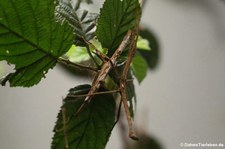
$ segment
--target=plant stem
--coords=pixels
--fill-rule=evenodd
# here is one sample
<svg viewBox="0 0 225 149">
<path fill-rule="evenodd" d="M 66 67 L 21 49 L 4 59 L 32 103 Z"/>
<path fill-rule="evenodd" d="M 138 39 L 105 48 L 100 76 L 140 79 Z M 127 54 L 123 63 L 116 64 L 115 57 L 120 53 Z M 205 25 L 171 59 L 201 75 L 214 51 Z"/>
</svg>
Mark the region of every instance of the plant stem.
<svg viewBox="0 0 225 149">
<path fill-rule="evenodd" d="M 96 72 L 99 70 L 96 68 L 86 66 L 74 63 L 67 59 L 65 59 L 61 57 L 59 59 L 58 57 L 58 62 L 63 64 L 71 66 L 82 69 L 90 70 Z"/>
</svg>

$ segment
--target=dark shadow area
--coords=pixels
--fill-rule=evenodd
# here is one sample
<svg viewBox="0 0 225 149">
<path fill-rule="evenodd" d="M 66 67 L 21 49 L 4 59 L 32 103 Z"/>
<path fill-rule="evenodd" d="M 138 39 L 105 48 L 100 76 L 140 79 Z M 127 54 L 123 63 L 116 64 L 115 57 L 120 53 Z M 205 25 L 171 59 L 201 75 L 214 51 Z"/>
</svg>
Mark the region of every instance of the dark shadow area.
<svg viewBox="0 0 225 149">
<path fill-rule="evenodd" d="M 125 148 L 126 149 L 163 149 L 163 148 L 160 144 L 155 138 L 145 134 L 142 134 L 139 139 L 138 141 L 133 141 L 128 144 L 127 145 Z"/>
<path fill-rule="evenodd" d="M 150 51 L 143 50 L 139 50 L 139 51 L 144 58 L 147 62 L 150 70 L 156 70 L 154 69 L 158 68 L 160 61 L 160 46 L 159 41 L 157 37 L 153 32 L 153 31 L 147 28 L 143 27 L 142 29 L 141 27 L 140 34 L 141 36 L 149 41 L 151 49 Z"/>
</svg>

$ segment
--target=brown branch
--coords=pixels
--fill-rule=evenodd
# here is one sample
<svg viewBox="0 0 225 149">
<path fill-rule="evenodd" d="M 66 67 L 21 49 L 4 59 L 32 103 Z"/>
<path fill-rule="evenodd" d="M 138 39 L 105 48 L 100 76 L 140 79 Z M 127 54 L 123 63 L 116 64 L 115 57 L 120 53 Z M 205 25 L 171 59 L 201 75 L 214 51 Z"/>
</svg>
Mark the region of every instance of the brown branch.
<svg viewBox="0 0 225 149">
<path fill-rule="evenodd" d="M 130 68 L 131 63 L 134 56 L 136 52 L 136 47 L 138 36 L 138 27 L 136 27 L 133 32 L 132 35 L 132 41 L 130 45 L 129 53 L 128 54 L 128 58 L 125 65 L 124 70 L 121 76 L 120 84 L 121 92 L 121 97 L 126 115 L 129 128 L 129 137 L 135 140 L 138 140 L 138 138 L 135 133 L 133 126 L 133 120 L 130 113 L 129 107 L 127 101 L 126 85 L 127 75 Z"/>
</svg>

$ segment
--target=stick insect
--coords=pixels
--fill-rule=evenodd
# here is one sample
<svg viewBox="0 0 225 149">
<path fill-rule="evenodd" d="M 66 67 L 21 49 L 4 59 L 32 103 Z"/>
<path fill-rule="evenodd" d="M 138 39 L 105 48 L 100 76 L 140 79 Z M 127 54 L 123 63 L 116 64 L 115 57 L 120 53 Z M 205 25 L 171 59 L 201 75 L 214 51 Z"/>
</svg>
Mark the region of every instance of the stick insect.
<svg viewBox="0 0 225 149">
<path fill-rule="evenodd" d="M 84 107 L 84 106 L 90 102 L 93 96 L 100 94 L 109 94 L 118 92 L 121 94 L 121 98 L 124 108 L 127 118 L 129 129 L 129 137 L 136 140 L 138 139 L 135 133 L 133 126 L 133 120 L 130 113 L 128 103 L 127 105 L 126 85 L 126 79 L 127 75 L 130 65 L 131 61 L 136 49 L 137 36 L 134 30 L 133 31 L 129 30 L 121 43 L 114 53 L 111 58 L 103 58 L 103 57 L 100 52 L 96 47 L 93 48 L 97 51 L 94 52 L 102 59 L 103 59 L 103 64 L 101 68 L 97 74 L 93 82 L 92 81 L 92 86 L 88 94 L 82 95 L 69 95 L 69 97 L 85 97 L 83 104 L 78 109 L 75 114 L 78 114 Z M 116 62 L 119 57 L 124 50 L 124 49 L 128 47 L 129 45 L 129 51 L 128 58 L 126 63 L 125 68 L 120 79 L 119 88 L 115 90 L 108 91 L 102 92 L 98 92 L 99 89 L 101 85 L 105 80 L 110 71 L 113 69 Z M 86 42 L 90 45 L 93 46 L 90 43 Z"/>
</svg>

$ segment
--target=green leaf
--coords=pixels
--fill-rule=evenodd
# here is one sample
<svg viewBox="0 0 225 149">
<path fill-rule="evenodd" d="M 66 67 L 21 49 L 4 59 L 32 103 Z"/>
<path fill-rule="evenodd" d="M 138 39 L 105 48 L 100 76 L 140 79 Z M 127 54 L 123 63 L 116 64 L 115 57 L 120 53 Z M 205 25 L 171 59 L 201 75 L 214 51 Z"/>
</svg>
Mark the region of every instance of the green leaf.
<svg viewBox="0 0 225 149">
<path fill-rule="evenodd" d="M 59 5 L 56 8 L 56 16 L 58 20 L 58 21 L 62 22 L 66 21 L 70 24 L 69 25 L 73 27 L 75 35 L 75 45 L 79 46 L 83 46 L 86 45 L 84 39 L 87 41 L 91 40 L 95 35 L 95 32 L 93 31 L 95 27 L 97 16 L 98 18 L 98 15 L 94 13 L 90 13 L 86 10 L 81 10 L 79 9 L 77 10 L 72 6 L 71 1 L 67 0 L 63 1 L 60 1 Z"/>
<path fill-rule="evenodd" d="M 137 48 L 141 50 L 145 50 L 150 51 L 151 49 L 149 45 L 150 45 L 148 40 L 143 38 L 140 36 L 138 38 L 137 44 Z"/>
<path fill-rule="evenodd" d="M 58 118 L 55 128 L 55 135 L 54 135 L 51 149 L 64 149 L 67 144 L 68 149 L 104 149 L 111 133 L 111 131 L 114 125 L 115 117 L 115 101 L 113 96 L 109 94 L 103 94 L 94 96 L 91 100 L 79 113 L 75 115 L 76 112 L 83 102 L 85 97 L 76 97 L 78 98 L 66 96 L 63 107 L 61 108 L 65 110 L 64 114 L 61 109 Z M 81 85 L 70 90 L 69 95 L 78 95 L 87 94 L 90 89 L 90 85 Z M 63 122 L 63 114 L 65 117 L 66 121 Z M 99 91 L 106 91 L 104 88 Z M 68 141 L 68 144 L 64 143 Z"/>
<path fill-rule="evenodd" d="M 56 0 L 46 0 L 42 1 L 34 0 L 0 0 L 0 60 L 5 60 L 11 64 L 15 64 L 16 72 L 9 74 L 2 82 L 2 86 L 8 81 L 10 82 L 10 86 L 20 86 L 29 87 L 34 85 L 38 83 L 45 75 L 49 69 L 54 67 L 57 62 L 57 58 L 62 55 L 68 50 L 72 43 L 73 36 L 71 33 L 71 27 L 65 24 L 60 24 L 54 21 L 54 11 L 55 7 L 54 2 Z"/>
<path fill-rule="evenodd" d="M 143 57 L 138 53 L 134 56 L 134 57 L 132 61 L 131 67 L 133 72 L 139 83 L 141 83 L 145 77 L 147 73 L 148 67 L 147 63 Z"/>
<path fill-rule="evenodd" d="M 127 31 L 133 28 L 137 25 L 139 18 L 140 20 L 141 10 L 140 5 L 138 0 L 106 0 L 100 12 L 100 16 L 97 23 L 97 29 L 96 31 L 97 37 L 104 47 L 110 49 L 109 51 L 109 55 L 113 55 L 112 54 L 122 41 Z"/>
</svg>

